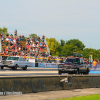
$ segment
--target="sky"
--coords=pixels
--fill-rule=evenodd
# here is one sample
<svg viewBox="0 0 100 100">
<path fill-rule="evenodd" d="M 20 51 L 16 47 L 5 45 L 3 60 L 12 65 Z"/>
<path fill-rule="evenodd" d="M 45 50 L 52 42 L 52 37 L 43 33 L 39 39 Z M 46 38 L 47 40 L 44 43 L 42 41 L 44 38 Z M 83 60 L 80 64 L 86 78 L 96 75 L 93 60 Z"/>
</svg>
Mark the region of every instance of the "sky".
<svg viewBox="0 0 100 100">
<path fill-rule="evenodd" d="M 34 33 L 41 37 L 44 35 L 49 38 L 54 38 L 58 41 L 60 42 L 61 39 L 67 41 L 71 39 L 78 39 L 83 42 L 86 47 L 87 48 L 100 49 L 100 5 L 100 0 L 0 0 L 0 28 L 6 27 L 7 28 L 9 33 L 14 33 L 14 30 L 17 29 L 18 35 L 24 35 L 28 37 L 30 33 L 31 34 Z"/>
</svg>

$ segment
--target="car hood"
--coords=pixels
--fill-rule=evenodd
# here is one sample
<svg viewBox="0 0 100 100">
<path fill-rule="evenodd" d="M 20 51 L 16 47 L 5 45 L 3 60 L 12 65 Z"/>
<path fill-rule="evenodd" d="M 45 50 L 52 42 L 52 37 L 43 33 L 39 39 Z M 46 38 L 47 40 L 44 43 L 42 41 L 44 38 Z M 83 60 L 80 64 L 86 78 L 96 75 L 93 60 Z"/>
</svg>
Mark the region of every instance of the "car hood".
<svg viewBox="0 0 100 100">
<path fill-rule="evenodd" d="M 77 65 L 72 63 L 72 62 L 67 62 L 59 64 L 60 65 Z"/>
</svg>

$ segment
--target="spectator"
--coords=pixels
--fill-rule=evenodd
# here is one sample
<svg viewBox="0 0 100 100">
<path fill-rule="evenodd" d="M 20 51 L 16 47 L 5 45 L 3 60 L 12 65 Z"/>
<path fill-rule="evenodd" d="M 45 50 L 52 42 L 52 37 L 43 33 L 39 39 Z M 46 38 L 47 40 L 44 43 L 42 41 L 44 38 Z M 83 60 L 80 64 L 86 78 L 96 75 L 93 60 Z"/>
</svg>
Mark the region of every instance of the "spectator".
<svg viewBox="0 0 100 100">
<path fill-rule="evenodd" d="M 30 42 L 33 43 L 33 37 L 31 35 Z"/>
<path fill-rule="evenodd" d="M 35 35 L 34 39 L 36 43 L 37 40 L 37 37 Z"/>
<path fill-rule="evenodd" d="M 1 39 L 3 43 L 4 41 L 4 37 L 1 33 Z"/>
<path fill-rule="evenodd" d="M 19 45 L 18 50 L 20 53 L 21 51 L 21 47 Z"/>
<path fill-rule="evenodd" d="M 33 45 L 32 45 L 34 49 L 36 46 L 36 45 L 33 41 Z"/>
<path fill-rule="evenodd" d="M 26 41 L 27 41 L 27 44 L 30 44 L 30 41 L 29 36 Z"/>
<path fill-rule="evenodd" d="M 7 33 L 6 38 L 6 43 L 8 41 L 9 43 L 9 35 Z"/>
<path fill-rule="evenodd" d="M 42 42 L 44 42 L 44 40 L 45 36 L 43 34 L 42 38 Z"/>
<path fill-rule="evenodd" d="M 15 50 L 15 55 L 17 55 L 18 50 L 16 45 Z"/>
<path fill-rule="evenodd" d="M 18 39 L 19 42 L 21 40 L 21 36 L 19 36 Z"/>
<path fill-rule="evenodd" d="M 17 30 L 14 31 L 15 34 L 13 35 L 17 36 Z"/>
<path fill-rule="evenodd" d="M 25 46 L 24 45 L 22 49 L 25 53 L 26 50 Z"/>
<path fill-rule="evenodd" d="M 10 38 L 13 38 L 13 35 L 11 33 Z"/>
<path fill-rule="evenodd" d="M 9 44 L 7 40 L 6 42 L 6 46 L 10 45 Z"/>
<path fill-rule="evenodd" d="M 38 37 L 38 41 L 40 42 L 40 37 Z"/>
<path fill-rule="evenodd" d="M 97 63 L 95 59 L 94 58 L 93 65 L 94 71 L 97 67 Z"/>
<path fill-rule="evenodd" d="M 25 38 L 23 34 L 21 39 L 22 39 L 23 42 L 25 39 Z"/>
</svg>

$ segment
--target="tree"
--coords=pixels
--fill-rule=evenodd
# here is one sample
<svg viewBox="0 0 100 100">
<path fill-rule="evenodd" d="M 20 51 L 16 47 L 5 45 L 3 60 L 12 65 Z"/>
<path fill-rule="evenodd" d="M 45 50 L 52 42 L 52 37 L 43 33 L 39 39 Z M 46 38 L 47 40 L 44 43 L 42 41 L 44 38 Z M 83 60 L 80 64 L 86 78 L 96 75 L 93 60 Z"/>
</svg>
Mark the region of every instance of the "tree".
<svg viewBox="0 0 100 100">
<path fill-rule="evenodd" d="M 51 39 L 46 38 L 50 51 L 51 55 L 58 55 L 59 54 L 58 50 L 59 42 L 54 38 L 49 38 Z"/>
<path fill-rule="evenodd" d="M 7 32 L 7 28 L 3 27 L 4 28 L 0 28 L 0 32 L 2 33 Z"/>
<path fill-rule="evenodd" d="M 71 45 L 71 44 L 78 47 L 80 51 L 81 49 L 82 51 L 85 47 L 85 46 L 80 40 L 76 39 L 70 39 L 72 40 L 68 40 L 66 43 L 67 45 Z"/>
<path fill-rule="evenodd" d="M 3 35 L 5 38 L 6 34 L 8 34 L 7 28 L 3 27 L 4 28 L 0 28 L 0 34 L 4 34 Z"/>
<path fill-rule="evenodd" d="M 77 52 L 78 50 L 77 46 L 71 45 L 65 45 L 64 47 L 63 45 L 60 55 L 67 57 L 65 56 L 70 56 L 74 53 L 72 52 Z"/>
<path fill-rule="evenodd" d="M 60 45 L 63 46 L 65 45 L 65 41 L 62 39 L 59 41 L 61 42 Z"/>
</svg>

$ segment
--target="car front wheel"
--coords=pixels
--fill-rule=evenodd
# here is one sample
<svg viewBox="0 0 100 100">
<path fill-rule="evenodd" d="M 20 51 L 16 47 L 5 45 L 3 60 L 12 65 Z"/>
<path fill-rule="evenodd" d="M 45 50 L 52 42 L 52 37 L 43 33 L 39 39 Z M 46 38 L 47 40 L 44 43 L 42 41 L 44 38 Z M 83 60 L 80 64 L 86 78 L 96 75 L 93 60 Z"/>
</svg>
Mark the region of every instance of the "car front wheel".
<svg viewBox="0 0 100 100">
<path fill-rule="evenodd" d="M 18 65 L 15 65 L 14 70 L 17 70 Z"/>
<path fill-rule="evenodd" d="M 75 74 L 79 74 L 79 69 L 77 69 L 75 73 Z"/>
<path fill-rule="evenodd" d="M 60 71 L 58 71 L 58 74 L 61 75 L 63 73 Z"/>
</svg>

